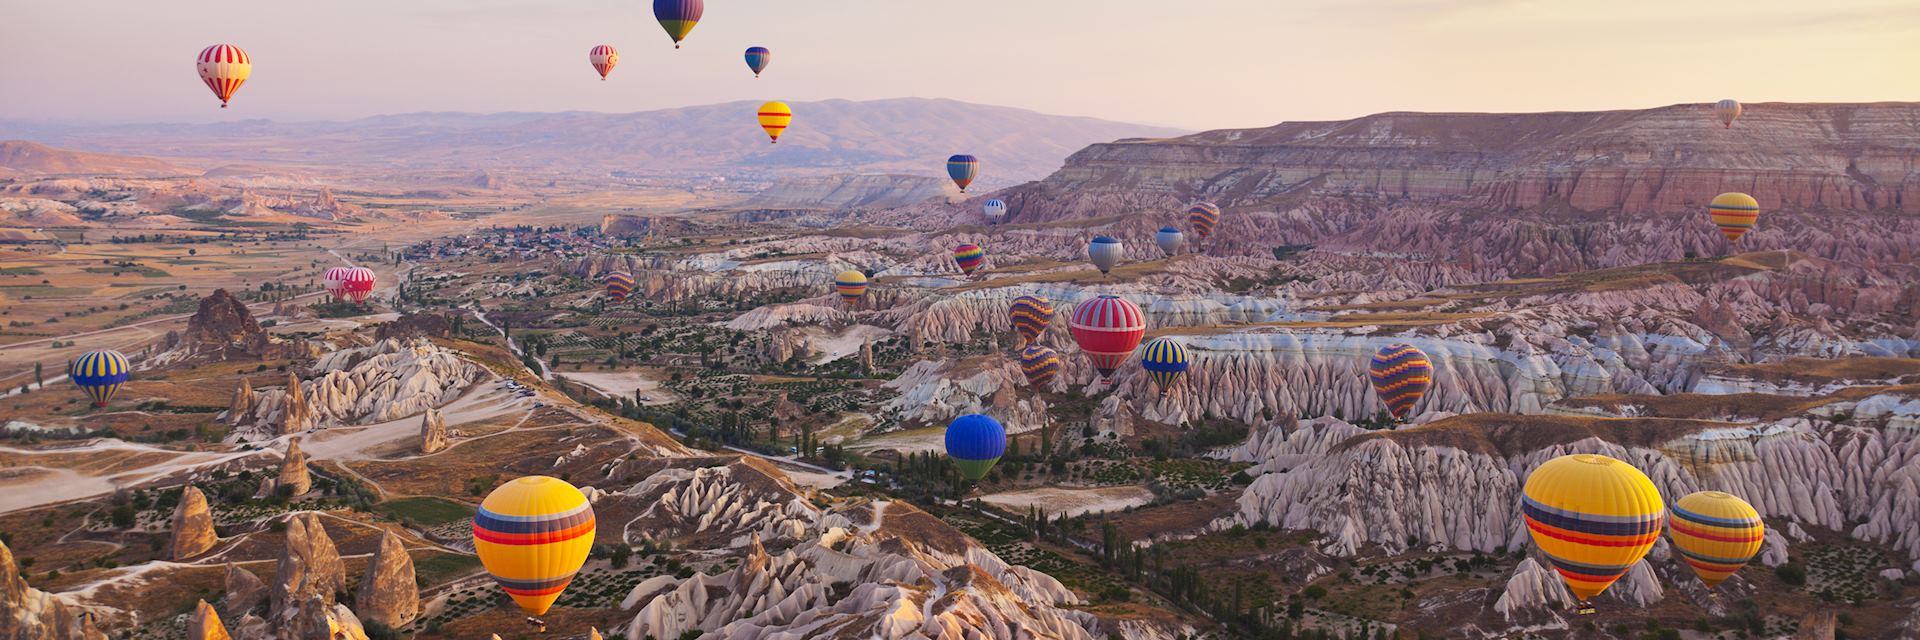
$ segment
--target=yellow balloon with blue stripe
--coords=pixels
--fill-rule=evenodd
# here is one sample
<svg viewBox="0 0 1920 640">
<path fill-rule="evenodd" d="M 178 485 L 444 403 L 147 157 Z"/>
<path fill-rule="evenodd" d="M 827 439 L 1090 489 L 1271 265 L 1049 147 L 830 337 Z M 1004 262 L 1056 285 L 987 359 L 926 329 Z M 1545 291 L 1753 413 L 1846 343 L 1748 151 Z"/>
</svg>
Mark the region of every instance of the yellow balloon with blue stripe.
<svg viewBox="0 0 1920 640">
<path fill-rule="evenodd" d="M 520 608 L 533 617 L 544 614 L 569 584 L 586 559 L 595 539 L 596 519 L 590 503 L 578 489 L 561 479 L 543 476 L 525 476 L 506 483 L 489 494 L 474 517 L 472 530 L 475 549 L 487 571 Z"/>
<path fill-rule="evenodd" d="M 120 352 L 109 350 L 97 350 L 86 353 L 71 363 L 68 373 L 69 378 L 93 400 L 95 406 L 105 407 L 119 389 L 129 378 L 131 369 L 128 359 Z"/>
<path fill-rule="evenodd" d="M 1185 347 L 1173 339 L 1166 337 L 1160 337 L 1148 342 L 1143 349 L 1142 366 L 1149 376 L 1158 386 L 1162 394 L 1166 393 L 1177 380 L 1190 367 L 1190 356 Z"/>
<path fill-rule="evenodd" d="M 1541 465 L 1528 476 L 1523 489 L 1522 511 L 1531 537 L 1586 610 L 1586 601 L 1601 593 L 1647 554 L 1658 538 L 1667 517 L 1664 503 L 1656 488 L 1643 472 L 1620 460 L 1601 455 L 1579 454 L 1558 457 Z"/>
<path fill-rule="evenodd" d="M 1758 512 L 1747 502 L 1736 496 L 1721 491 L 1701 491 L 1683 497 L 1673 505 L 1668 525 L 1669 538 L 1683 559 L 1709 588 L 1725 580 L 1746 565 L 1761 549 L 1765 533 L 1765 526 Z"/>
</svg>

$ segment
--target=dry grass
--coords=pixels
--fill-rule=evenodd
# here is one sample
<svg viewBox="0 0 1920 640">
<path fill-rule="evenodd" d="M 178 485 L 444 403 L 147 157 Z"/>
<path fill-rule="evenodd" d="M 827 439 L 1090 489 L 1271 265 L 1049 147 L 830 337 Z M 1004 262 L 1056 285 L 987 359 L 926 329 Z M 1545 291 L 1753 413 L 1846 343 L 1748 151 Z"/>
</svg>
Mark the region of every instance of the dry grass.
<svg viewBox="0 0 1920 640">
<path fill-rule="evenodd" d="M 1624 446 L 1651 447 L 1663 442 L 1711 428 L 1727 427 L 1728 423 L 1706 420 L 1650 417 L 1615 418 L 1582 416 L 1522 415 L 1481 413 L 1451 417 L 1408 429 L 1368 433 L 1351 438 L 1336 446 L 1336 450 L 1342 451 L 1378 440 L 1388 440 L 1406 447 L 1450 447 L 1470 452 L 1506 457 L 1593 437 Z"/>
<path fill-rule="evenodd" d="M 1783 361 L 1760 364 L 1740 364 L 1727 367 L 1723 372 L 1737 377 L 1776 382 L 1791 382 L 1817 385 L 1849 381 L 1884 381 L 1920 374 L 1920 359 L 1872 357 L 1854 357 L 1834 359 L 1812 358 L 1794 358 Z"/>
</svg>

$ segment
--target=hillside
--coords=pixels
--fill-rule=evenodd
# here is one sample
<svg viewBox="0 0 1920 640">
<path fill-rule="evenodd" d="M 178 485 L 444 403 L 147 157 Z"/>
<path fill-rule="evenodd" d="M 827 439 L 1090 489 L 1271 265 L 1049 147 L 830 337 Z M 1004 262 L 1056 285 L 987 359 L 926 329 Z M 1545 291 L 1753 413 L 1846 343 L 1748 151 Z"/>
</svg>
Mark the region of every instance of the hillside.
<svg viewBox="0 0 1920 640">
<path fill-rule="evenodd" d="M 81 175 L 170 176 L 185 175 L 193 172 L 156 159 L 103 153 L 93 153 L 54 148 L 41 144 L 19 140 L 0 141 L 0 175 L 24 174 L 29 175 Z"/>
</svg>

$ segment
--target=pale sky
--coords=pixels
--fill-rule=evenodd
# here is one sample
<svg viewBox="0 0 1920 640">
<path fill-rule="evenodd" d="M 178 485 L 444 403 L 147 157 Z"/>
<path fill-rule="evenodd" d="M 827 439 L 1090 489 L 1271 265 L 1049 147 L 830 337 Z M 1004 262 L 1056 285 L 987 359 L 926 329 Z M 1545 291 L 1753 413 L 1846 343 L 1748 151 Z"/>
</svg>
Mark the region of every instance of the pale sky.
<svg viewBox="0 0 1920 640">
<path fill-rule="evenodd" d="M 100 122 L 340 119 L 417 111 L 636 111 L 738 100 L 933 97 L 1197 129 L 1264 126 L 1286 121 L 1348 118 L 1383 111 L 1523 111 L 1634 108 L 1733 97 L 1747 102 L 1920 100 L 1920 0 L 708 0 L 705 17 L 678 52 L 654 21 L 648 0 L 0 0 L 0 118 Z M 254 58 L 253 75 L 225 112 L 193 73 L 193 56 L 218 41 L 239 45 Z M 610 82 L 600 82 L 586 60 L 589 47 L 614 44 L 623 57 Z M 771 47 L 774 60 L 763 79 L 753 80 L 740 55 L 751 44 Z"/>
</svg>

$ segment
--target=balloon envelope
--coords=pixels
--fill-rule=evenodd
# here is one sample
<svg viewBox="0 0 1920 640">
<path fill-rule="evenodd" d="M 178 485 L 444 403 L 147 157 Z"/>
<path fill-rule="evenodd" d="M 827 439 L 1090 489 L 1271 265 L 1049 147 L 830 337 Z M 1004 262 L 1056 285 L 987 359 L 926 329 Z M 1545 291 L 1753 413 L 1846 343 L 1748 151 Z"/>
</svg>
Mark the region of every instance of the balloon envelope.
<svg viewBox="0 0 1920 640">
<path fill-rule="evenodd" d="M 635 281 L 630 273 L 623 271 L 609 272 L 605 277 L 605 284 L 608 297 L 616 303 L 623 302 L 631 293 L 634 287 Z"/>
<path fill-rule="evenodd" d="M 1723 128 L 1730 128 L 1731 124 L 1743 114 L 1743 106 L 1738 102 L 1731 99 L 1722 99 L 1715 104 L 1714 109 L 1715 115 L 1723 124 Z"/>
<path fill-rule="evenodd" d="M 475 550 L 489 574 L 525 613 L 535 616 L 544 614 L 567 586 L 586 559 L 594 541 L 596 522 L 592 508 L 583 493 L 563 480 L 544 476 L 526 476 L 507 482 L 490 493 L 476 513 L 472 527 Z"/>
<path fill-rule="evenodd" d="M 656 19 L 674 42 L 676 48 L 697 24 L 703 14 L 704 6 L 703 0 L 654 0 L 653 6 Z"/>
<path fill-rule="evenodd" d="M 771 55 L 770 50 L 764 47 L 755 46 L 747 49 L 744 56 L 747 65 L 757 78 L 766 67 L 770 62 Z"/>
<path fill-rule="evenodd" d="M 363 303 L 369 298 L 373 291 L 376 277 L 374 272 L 370 269 L 356 266 L 349 268 L 344 277 L 345 279 L 342 288 L 345 298 L 357 304 Z"/>
<path fill-rule="evenodd" d="M 775 144 L 791 122 L 793 115 L 790 108 L 785 102 L 773 101 L 762 104 L 757 113 L 758 120 L 763 129 Z"/>
<path fill-rule="evenodd" d="M 983 414 L 969 414 L 958 417 L 951 422 L 945 433 L 945 446 L 948 454 L 966 478 L 977 481 L 987 474 L 1004 453 L 1006 446 L 1006 434 L 1004 428 L 997 420 Z"/>
<path fill-rule="evenodd" d="M 330 294 L 335 302 L 346 300 L 346 284 L 351 268 L 347 267 L 336 266 L 325 270 L 323 277 L 323 285 L 326 292 Z"/>
<path fill-rule="evenodd" d="M 95 406 L 104 407 L 130 377 L 130 363 L 124 355 L 112 350 L 95 350 L 84 354 L 71 363 L 68 373 L 69 378 L 91 398 Z"/>
<path fill-rule="evenodd" d="M 1168 337 L 1159 337 L 1147 343 L 1142 350 L 1142 367 L 1161 390 L 1164 394 L 1190 366 L 1190 355 L 1183 345 Z"/>
<path fill-rule="evenodd" d="M 1220 209 L 1212 203 L 1200 202 L 1192 206 L 1189 210 L 1189 223 L 1194 229 L 1199 240 L 1204 242 L 1210 235 L 1218 221 L 1220 214 Z"/>
<path fill-rule="evenodd" d="M 952 251 L 956 263 L 965 274 L 971 274 L 984 263 L 985 250 L 974 244 L 961 244 Z"/>
<path fill-rule="evenodd" d="M 1124 252 L 1123 244 L 1117 239 L 1107 236 L 1097 236 L 1090 241 L 1087 251 L 1089 259 L 1103 274 L 1109 273 L 1120 261 Z"/>
<path fill-rule="evenodd" d="M 613 46 L 603 44 L 590 48 L 589 60 L 591 65 L 604 81 L 618 62 L 619 54 Z"/>
<path fill-rule="evenodd" d="M 1132 353 L 1142 340 L 1146 330 L 1144 315 L 1138 307 L 1128 300 L 1110 295 L 1102 295 L 1096 298 L 1080 302 L 1075 308 L 1070 324 L 1071 333 L 1105 383 L 1112 382 L 1112 375 Z"/>
<path fill-rule="evenodd" d="M 1054 314 L 1054 308 L 1048 300 L 1038 296 L 1024 295 L 1017 298 L 1011 303 L 1009 311 L 1011 324 L 1026 342 L 1033 342 L 1046 330 Z"/>
<path fill-rule="evenodd" d="M 952 155 L 948 160 L 946 167 L 950 177 L 963 193 L 971 183 L 978 176 L 980 161 L 973 156 L 964 154 Z"/>
<path fill-rule="evenodd" d="M 1743 193 L 1729 192 L 1715 197 L 1710 204 L 1709 211 L 1711 219 L 1723 236 L 1731 243 L 1736 242 L 1755 227 L 1760 210 L 1758 202 L 1751 196 Z"/>
<path fill-rule="evenodd" d="M 1032 388 L 1044 388 L 1055 379 L 1063 364 L 1057 352 L 1051 348 L 1030 344 L 1020 354 L 1020 365 L 1023 373 Z"/>
<path fill-rule="evenodd" d="M 1162 227 L 1156 234 L 1156 245 L 1168 256 L 1176 255 L 1184 243 L 1184 234 L 1175 227 Z"/>
<path fill-rule="evenodd" d="M 1761 549 L 1766 528 L 1758 512 L 1748 502 L 1730 494 L 1717 491 L 1702 491 L 1685 496 L 1672 505 L 1668 528 L 1669 539 L 1683 559 L 1710 588 L 1734 574 L 1749 562 Z"/>
<path fill-rule="evenodd" d="M 1578 600 L 1584 602 L 1601 593 L 1647 554 L 1658 538 L 1667 512 L 1657 489 L 1643 473 L 1624 462 L 1601 455 L 1577 454 L 1558 457 L 1543 464 L 1528 476 L 1523 489 L 1523 515 L 1533 541 L 1547 557 Z"/>
<path fill-rule="evenodd" d="M 996 223 L 1006 216 L 1008 210 L 1008 206 L 1003 200 L 995 199 L 990 199 L 985 202 L 983 206 L 983 212 L 991 223 Z"/>
<path fill-rule="evenodd" d="M 196 71 L 203 81 L 222 103 L 222 108 L 226 107 L 228 102 L 241 86 L 250 76 L 251 67 L 250 56 L 237 46 L 226 44 L 217 44 L 203 49 L 196 59 Z"/>
<path fill-rule="evenodd" d="M 1405 344 L 1391 344 L 1377 351 L 1370 364 L 1369 375 L 1376 393 L 1396 420 L 1404 420 L 1411 416 L 1415 407 L 1431 386 L 1434 369 L 1430 359 L 1418 348 Z"/>
<path fill-rule="evenodd" d="M 855 270 L 847 270 L 839 273 L 835 279 L 835 287 L 844 302 L 851 304 L 857 304 L 868 290 L 868 279 L 862 272 Z"/>
</svg>

